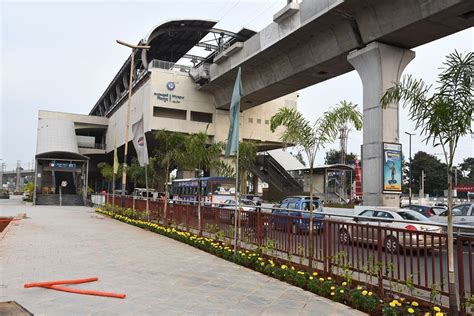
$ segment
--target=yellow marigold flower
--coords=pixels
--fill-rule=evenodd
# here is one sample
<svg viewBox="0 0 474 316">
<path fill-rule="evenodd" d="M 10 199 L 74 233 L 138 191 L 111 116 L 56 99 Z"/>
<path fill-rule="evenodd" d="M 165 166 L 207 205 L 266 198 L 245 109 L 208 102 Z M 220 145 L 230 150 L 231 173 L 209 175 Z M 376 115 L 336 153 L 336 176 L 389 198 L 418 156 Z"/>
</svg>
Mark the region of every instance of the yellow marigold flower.
<svg viewBox="0 0 474 316">
<path fill-rule="evenodd" d="M 413 314 L 415 312 L 413 308 L 409 308 L 407 309 L 408 313 Z"/>
<path fill-rule="evenodd" d="M 264 262 L 260 262 L 262 263 L 259 265 L 264 266 Z"/>
<path fill-rule="evenodd" d="M 295 269 L 292 265 L 291 270 L 295 270 Z"/>
<path fill-rule="evenodd" d="M 281 268 L 282 269 L 284 270 L 288 268 L 287 267 L 286 265 L 282 265 Z"/>
<path fill-rule="evenodd" d="M 440 312 L 438 312 L 434 315 L 437 316 L 444 316 L 444 313 Z"/>
<path fill-rule="evenodd" d="M 310 276 L 309 279 L 312 280 L 313 280 L 313 276 Z"/>
<path fill-rule="evenodd" d="M 369 291 L 366 290 L 362 291 L 362 295 L 364 295 L 364 296 L 368 294 L 368 292 Z"/>
<path fill-rule="evenodd" d="M 347 282 L 343 282 L 342 285 L 343 286 L 347 286 Z"/>
<path fill-rule="evenodd" d="M 389 303 L 390 307 L 394 308 L 396 305 L 393 301 Z"/>
<path fill-rule="evenodd" d="M 359 287 L 358 285 L 357 290 L 362 290 L 363 289 L 360 285 Z"/>
<path fill-rule="evenodd" d="M 369 291 L 368 294 L 368 296 L 372 296 L 373 294 L 373 293 Z"/>
<path fill-rule="evenodd" d="M 317 276 L 319 274 L 317 272 L 313 272 L 312 274 L 313 276 Z"/>
<path fill-rule="evenodd" d="M 433 309 L 434 311 L 439 312 L 442 310 L 437 306 L 434 306 Z"/>
<path fill-rule="evenodd" d="M 414 301 L 410 304 L 415 307 L 419 306 L 419 304 L 415 301 Z"/>
<path fill-rule="evenodd" d="M 399 302 L 397 302 L 397 306 L 399 307 L 403 305 Z"/>
<path fill-rule="evenodd" d="M 335 286 L 333 286 L 329 289 L 334 290 L 335 290 Z"/>
<path fill-rule="evenodd" d="M 302 271 L 298 271 L 298 274 L 303 275 L 306 273 Z"/>
<path fill-rule="evenodd" d="M 429 312 L 427 312 L 423 315 L 426 316 L 431 316 L 431 313 Z"/>
<path fill-rule="evenodd" d="M 340 293 L 344 293 L 344 290 L 342 289 L 341 288 Z"/>
<path fill-rule="evenodd" d="M 331 277 L 327 277 L 327 280 L 332 280 L 332 278 Z"/>
<path fill-rule="evenodd" d="M 333 292 L 331 292 L 330 295 L 333 296 L 336 294 Z"/>
<path fill-rule="evenodd" d="M 319 281 L 323 282 L 324 280 L 324 278 L 319 278 Z"/>
</svg>

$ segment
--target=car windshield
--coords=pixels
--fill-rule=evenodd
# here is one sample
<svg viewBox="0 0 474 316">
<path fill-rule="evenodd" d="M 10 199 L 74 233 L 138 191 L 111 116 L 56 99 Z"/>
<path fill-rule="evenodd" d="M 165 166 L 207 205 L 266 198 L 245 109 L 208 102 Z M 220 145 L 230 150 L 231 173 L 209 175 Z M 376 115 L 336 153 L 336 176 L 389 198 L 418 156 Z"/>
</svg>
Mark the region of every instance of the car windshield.
<svg viewBox="0 0 474 316">
<path fill-rule="evenodd" d="M 241 200 L 241 204 L 246 205 L 253 205 L 251 206 L 255 205 L 252 201 L 248 200 Z"/>
<path fill-rule="evenodd" d="M 423 215 L 415 211 L 404 211 L 402 212 L 398 212 L 398 213 L 404 220 L 417 221 L 431 221 Z"/>
</svg>

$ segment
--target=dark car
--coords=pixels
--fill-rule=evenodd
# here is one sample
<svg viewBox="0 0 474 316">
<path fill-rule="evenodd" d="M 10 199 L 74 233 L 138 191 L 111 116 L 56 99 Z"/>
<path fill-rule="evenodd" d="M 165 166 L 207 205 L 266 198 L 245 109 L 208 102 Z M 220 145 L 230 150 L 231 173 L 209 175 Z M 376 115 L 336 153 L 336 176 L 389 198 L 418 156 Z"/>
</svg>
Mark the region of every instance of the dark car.
<svg viewBox="0 0 474 316">
<path fill-rule="evenodd" d="M 402 208 L 407 208 L 415 211 L 423 215 L 428 218 L 432 216 L 436 215 L 436 213 L 432 206 L 415 205 L 413 204 L 411 205 L 407 205 Z"/>
<path fill-rule="evenodd" d="M 308 232 L 309 230 L 310 213 L 309 209 L 310 203 L 310 196 L 292 196 L 286 198 L 279 203 L 274 205 L 275 209 L 272 210 L 272 214 L 279 215 L 287 215 L 285 216 L 272 216 L 272 226 L 277 229 L 286 229 L 289 227 L 294 232 Z M 323 210 L 321 200 L 317 197 L 313 197 L 313 203 L 314 207 L 313 216 L 313 229 L 318 231 L 322 230 L 324 214 L 322 214 Z"/>
</svg>

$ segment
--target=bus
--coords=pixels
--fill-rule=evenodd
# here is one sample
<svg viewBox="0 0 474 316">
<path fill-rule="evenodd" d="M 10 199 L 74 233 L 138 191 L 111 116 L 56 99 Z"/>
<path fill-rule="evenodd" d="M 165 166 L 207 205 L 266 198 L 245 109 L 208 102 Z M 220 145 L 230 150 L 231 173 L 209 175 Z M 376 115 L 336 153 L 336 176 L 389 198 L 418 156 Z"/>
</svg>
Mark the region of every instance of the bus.
<svg viewBox="0 0 474 316">
<path fill-rule="evenodd" d="M 235 179 L 226 177 L 204 177 L 200 178 L 177 179 L 172 181 L 170 191 L 170 195 L 174 201 L 181 200 L 192 202 L 198 202 L 198 187 L 200 190 L 201 202 L 210 203 L 208 204 L 217 205 L 222 204 L 225 200 L 234 199 L 235 201 Z"/>
</svg>

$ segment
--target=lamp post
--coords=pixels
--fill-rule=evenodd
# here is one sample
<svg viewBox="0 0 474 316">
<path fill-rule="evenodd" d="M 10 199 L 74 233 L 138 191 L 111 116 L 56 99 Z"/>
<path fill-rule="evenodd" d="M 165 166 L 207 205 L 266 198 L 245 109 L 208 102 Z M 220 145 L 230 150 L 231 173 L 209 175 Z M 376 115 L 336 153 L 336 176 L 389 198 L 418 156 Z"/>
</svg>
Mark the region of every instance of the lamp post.
<svg viewBox="0 0 474 316">
<path fill-rule="evenodd" d="M 130 72 L 128 98 L 127 114 L 125 135 L 124 146 L 124 157 L 122 179 L 122 189 L 121 193 L 122 201 L 122 208 L 124 205 L 124 200 L 126 185 L 127 158 L 128 150 L 128 134 L 130 122 L 130 115 L 131 103 L 132 89 L 134 69 L 134 60 L 135 50 L 140 49 L 149 49 L 151 46 L 143 45 L 133 45 L 119 40 L 115 40 L 118 44 L 126 46 L 132 49 L 131 57 Z"/>
<path fill-rule="evenodd" d="M 412 165 L 411 148 L 411 136 L 414 135 L 415 135 L 415 133 L 411 133 L 405 132 L 405 134 L 409 135 L 409 205 L 411 205 L 412 199 Z"/>
</svg>

